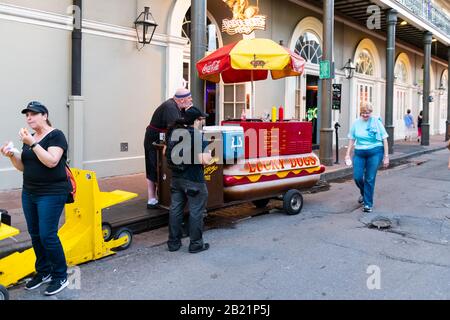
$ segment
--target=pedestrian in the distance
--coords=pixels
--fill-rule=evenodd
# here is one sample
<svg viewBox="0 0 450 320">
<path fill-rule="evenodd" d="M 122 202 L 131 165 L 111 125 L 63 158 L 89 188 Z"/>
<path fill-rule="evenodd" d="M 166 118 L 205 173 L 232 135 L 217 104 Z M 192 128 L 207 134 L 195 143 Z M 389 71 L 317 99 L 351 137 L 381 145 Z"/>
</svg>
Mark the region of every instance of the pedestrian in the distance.
<svg viewBox="0 0 450 320">
<path fill-rule="evenodd" d="M 405 132 L 405 136 L 404 140 L 407 141 L 411 141 L 413 134 L 415 126 L 414 123 L 414 119 L 412 115 L 411 114 L 411 110 L 407 108 L 407 112 L 404 116 Z"/>
<path fill-rule="evenodd" d="M 26 117 L 27 124 L 35 133 L 30 133 L 27 128 L 20 129 L 19 135 L 23 143 L 22 152 L 12 148 L 12 142 L 2 146 L 0 150 L 3 155 L 9 158 L 14 167 L 23 173 L 22 205 L 33 247 L 36 257 L 35 267 L 36 273 L 32 279 L 25 285 L 25 289 L 30 290 L 38 288 L 45 283 L 49 283 L 44 295 L 53 295 L 63 290 L 69 283 L 67 279 L 67 266 L 64 251 L 57 233 L 60 218 L 72 187 L 68 181 L 65 167 L 66 163 L 68 145 L 63 132 L 53 127 L 48 119 L 48 108 L 36 101 L 32 101 L 21 111 Z"/>
<path fill-rule="evenodd" d="M 420 111 L 420 112 L 418 116 L 417 123 L 418 135 L 417 142 L 419 142 L 421 141 L 422 131 L 423 111 Z"/>
<path fill-rule="evenodd" d="M 368 102 L 362 106 L 360 113 L 360 118 L 354 122 L 348 135 L 349 141 L 348 147 L 345 158 L 346 163 L 351 163 L 350 156 L 354 147 L 353 168 L 353 172 L 354 180 L 360 192 L 360 196 L 358 202 L 363 205 L 363 212 L 372 212 L 373 208 L 373 201 L 376 177 L 379 165 L 383 160 L 383 165 L 386 169 L 389 165 L 388 146 L 387 139 L 388 135 L 379 117 L 372 116 L 373 108 Z"/>
</svg>

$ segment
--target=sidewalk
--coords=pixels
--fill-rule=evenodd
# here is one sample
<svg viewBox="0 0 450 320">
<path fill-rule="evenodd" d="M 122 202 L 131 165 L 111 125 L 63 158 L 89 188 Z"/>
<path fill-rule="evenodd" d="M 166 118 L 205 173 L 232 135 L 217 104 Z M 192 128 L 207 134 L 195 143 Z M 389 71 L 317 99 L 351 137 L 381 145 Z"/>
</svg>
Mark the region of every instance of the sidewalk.
<svg viewBox="0 0 450 320">
<path fill-rule="evenodd" d="M 16 250 L 20 251 L 30 247 L 31 241 L 27 229 L 21 206 L 21 190 L 13 190 L 9 191 L 0 192 L 0 208 L 7 210 L 12 218 L 12 225 L 22 232 L 14 238 L 6 239 L 0 242 L 0 258 Z M 147 215 L 146 204 L 146 186 L 145 173 L 131 175 L 99 179 L 99 186 L 101 191 L 112 191 L 118 189 L 137 193 L 140 196 L 130 201 L 119 205 L 117 209 L 126 211 L 131 213 L 141 211 Z M 430 146 L 422 146 L 416 141 L 408 142 L 400 141 L 395 141 L 394 148 L 394 152 L 390 157 L 390 165 L 393 166 L 401 164 L 408 159 L 446 148 L 443 134 L 430 137 Z M 341 179 L 350 178 L 352 174 L 352 167 L 347 167 L 344 163 L 344 159 L 346 151 L 346 146 L 339 149 L 339 163 L 325 168 L 327 169 L 320 179 L 329 182 Z M 243 218 L 243 213 L 248 212 L 251 205 L 243 205 L 238 208 L 234 207 L 228 208 L 224 210 L 226 215 L 234 215 L 233 219 L 239 219 Z"/>
</svg>

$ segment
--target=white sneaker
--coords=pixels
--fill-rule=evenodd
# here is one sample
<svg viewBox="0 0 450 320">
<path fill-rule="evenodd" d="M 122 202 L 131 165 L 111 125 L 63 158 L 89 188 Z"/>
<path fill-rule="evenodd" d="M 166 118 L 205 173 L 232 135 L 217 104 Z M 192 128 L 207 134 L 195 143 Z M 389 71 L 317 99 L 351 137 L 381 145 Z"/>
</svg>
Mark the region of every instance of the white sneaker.
<svg viewBox="0 0 450 320">
<path fill-rule="evenodd" d="M 149 200 L 147 204 L 147 209 L 154 209 L 156 208 L 158 204 L 158 200 L 154 198 L 153 198 Z"/>
</svg>

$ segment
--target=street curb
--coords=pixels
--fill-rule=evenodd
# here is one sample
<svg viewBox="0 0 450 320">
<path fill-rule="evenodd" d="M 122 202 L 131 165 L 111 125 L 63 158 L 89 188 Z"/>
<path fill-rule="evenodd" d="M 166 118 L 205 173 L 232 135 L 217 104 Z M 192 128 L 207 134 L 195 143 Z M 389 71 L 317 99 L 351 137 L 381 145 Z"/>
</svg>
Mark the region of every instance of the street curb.
<svg viewBox="0 0 450 320">
<path fill-rule="evenodd" d="M 327 182 L 332 182 L 341 179 L 350 179 L 353 175 L 353 167 L 348 167 L 330 172 L 322 174 L 320 179 Z M 447 148 L 446 146 L 441 146 L 443 147 L 438 147 L 430 149 L 423 150 L 401 155 L 396 156 L 390 159 L 390 165 L 396 165 L 400 162 L 407 159 L 438 151 L 443 150 Z"/>
</svg>

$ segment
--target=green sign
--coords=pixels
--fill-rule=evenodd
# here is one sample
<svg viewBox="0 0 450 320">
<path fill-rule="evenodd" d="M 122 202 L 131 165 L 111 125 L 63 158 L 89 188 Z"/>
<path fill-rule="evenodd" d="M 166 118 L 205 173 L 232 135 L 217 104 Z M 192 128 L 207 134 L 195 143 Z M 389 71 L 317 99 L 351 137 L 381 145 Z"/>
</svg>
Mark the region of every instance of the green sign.
<svg viewBox="0 0 450 320">
<path fill-rule="evenodd" d="M 319 78 L 322 79 L 329 79 L 331 78 L 331 74 L 330 61 L 328 60 L 323 60 L 319 62 L 320 67 L 320 71 Z"/>
</svg>

